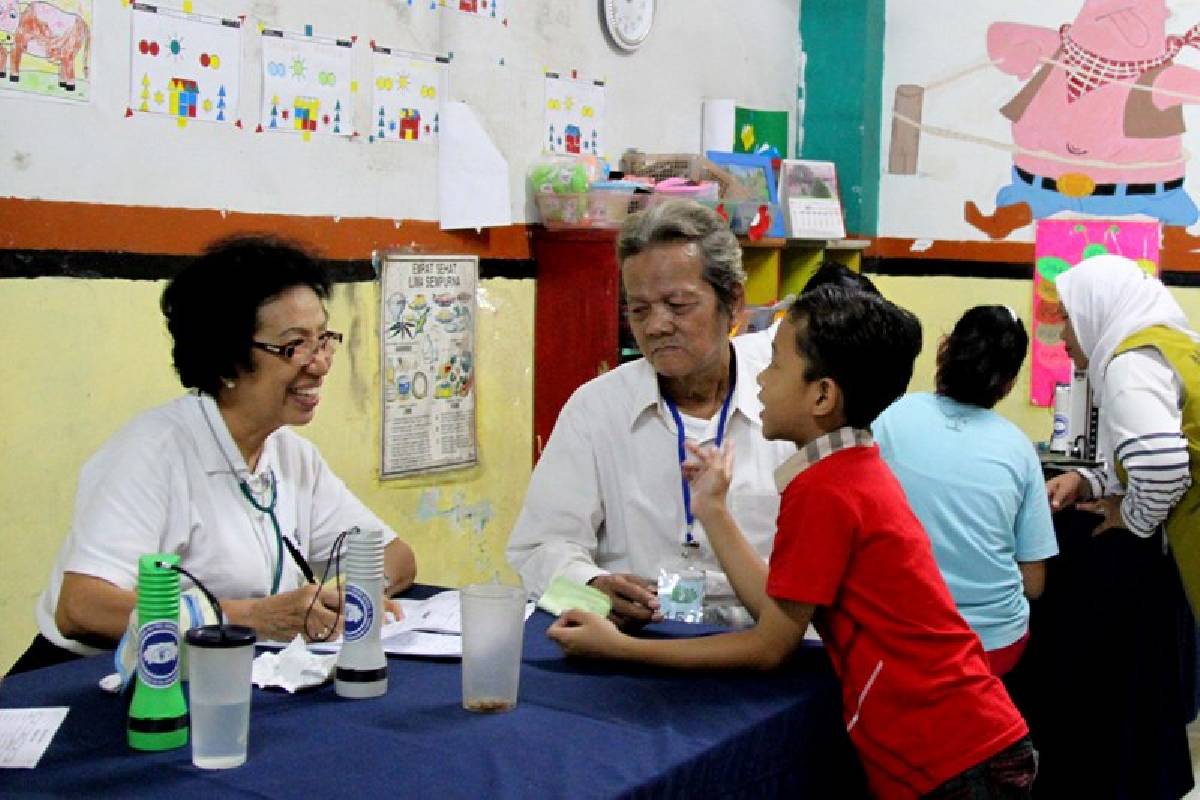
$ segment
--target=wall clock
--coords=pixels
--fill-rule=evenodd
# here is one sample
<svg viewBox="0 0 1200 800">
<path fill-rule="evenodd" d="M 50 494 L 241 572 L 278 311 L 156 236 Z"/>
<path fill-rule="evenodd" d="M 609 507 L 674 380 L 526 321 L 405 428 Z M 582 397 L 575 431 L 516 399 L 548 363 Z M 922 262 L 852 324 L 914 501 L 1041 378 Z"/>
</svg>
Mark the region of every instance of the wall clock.
<svg viewBox="0 0 1200 800">
<path fill-rule="evenodd" d="M 600 0 L 602 18 L 606 29 L 613 43 L 622 50 L 632 52 L 641 46 L 649 35 L 654 21 L 657 0 Z"/>
</svg>

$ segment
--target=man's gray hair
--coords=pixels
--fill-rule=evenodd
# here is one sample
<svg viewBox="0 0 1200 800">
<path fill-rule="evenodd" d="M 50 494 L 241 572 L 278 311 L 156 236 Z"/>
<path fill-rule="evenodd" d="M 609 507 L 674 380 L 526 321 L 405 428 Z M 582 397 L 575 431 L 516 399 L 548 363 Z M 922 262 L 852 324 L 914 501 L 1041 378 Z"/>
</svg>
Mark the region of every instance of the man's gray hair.
<svg viewBox="0 0 1200 800">
<path fill-rule="evenodd" d="M 629 216 L 623 225 L 617 240 L 618 262 L 623 266 L 627 259 L 641 253 L 655 245 L 673 243 L 694 243 L 698 247 L 703 263 L 702 277 L 714 288 L 720 309 L 728 314 L 732 314 L 736 287 L 745 283 L 746 275 L 742 265 L 742 253 L 739 243 L 726 222 L 711 208 L 692 200 L 675 199 L 663 202 Z"/>
</svg>

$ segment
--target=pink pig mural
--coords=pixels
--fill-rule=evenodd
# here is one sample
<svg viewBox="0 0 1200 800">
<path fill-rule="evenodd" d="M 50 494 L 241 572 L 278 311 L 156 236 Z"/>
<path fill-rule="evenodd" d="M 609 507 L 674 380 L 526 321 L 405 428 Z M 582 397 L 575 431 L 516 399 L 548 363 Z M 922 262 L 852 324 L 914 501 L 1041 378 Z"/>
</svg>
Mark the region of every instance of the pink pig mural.
<svg viewBox="0 0 1200 800">
<path fill-rule="evenodd" d="M 75 60 L 82 50 L 85 78 L 88 70 L 87 56 L 90 39 L 89 27 L 80 15 L 64 11 L 52 3 L 36 0 L 27 4 L 23 10 L 17 0 L 0 0 L 0 31 L 12 36 L 11 67 L 6 49 L 0 43 L 0 78 L 5 77 L 6 67 L 9 81 L 18 82 L 20 77 L 20 63 L 25 53 L 51 61 L 58 66 L 60 88 L 69 91 L 75 90 Z"/>
<path fill-rule="evenodd" d="M 995 214 L 987 216 L 972 202 L 965 203 L 964 219 L 996 240 L 1025 224 L 1064 210 L 1106 217 L 1141 213 L 1162 221 L 1168 237 L 1189 239 L 1184 227 L 1196 222 L 1200 214 L 1183 187 L 1185 168 L 1182 104 L 1200 96 L 1200 72 L 1173 62 L 1184 46 L 1200 46 L 1200 24 L 1180 36 L 1166 35 L 1166 0 L 1086 0 L 1073 22 L 1054 29 L 1001 21 L 988 27 L 987 53 L 999 69 L 1026 82 L 1018 93 L 1000 112 L 1011 121 L 1013 141 L 1020 149 L 1014 160 L 1010 183 L 997 193 Z"/>
</svg>

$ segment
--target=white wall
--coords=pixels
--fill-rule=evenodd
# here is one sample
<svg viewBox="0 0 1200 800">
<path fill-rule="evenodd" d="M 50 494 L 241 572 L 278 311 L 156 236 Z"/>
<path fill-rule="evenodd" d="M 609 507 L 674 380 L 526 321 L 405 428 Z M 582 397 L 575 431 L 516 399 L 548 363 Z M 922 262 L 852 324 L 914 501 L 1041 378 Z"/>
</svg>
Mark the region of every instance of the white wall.
<svg viewBox="0 0 1200 800">
<path fill-rule="evenodd" d="M 887 170 L 892 113 L 896 87 L 904 83 L 929 87 L 987 61 L 986 32 L 992 21 L 1013 21 L 1052 28 L 1073 21 L 1084 0 L 1009 0 L 1003 3 L 962 2 L 958 0 L 889 0 L 887 7 L 883 91 L 879 236 L 959 241 L 987 240 L 984 235 L 963 221 L 963 202 L 973 200 L 986 215 L 993 211 L 996 191 L 1009 183 L 1012 153 L 977 143 L 922 134 L 917 175 L 890 175 Z M 1010 124 L 998 110 L 1020 90 L 1021 82 L 988 66 L 977 72 L 926 93 L 923 105 L 923 122 L 1011 145 Z M 1200 20 L 1200 1 L 1178 0 L 1167 3 L 1172 15 L 1166 25 L 1168 34 L 1181 34 Z M 1185 151 L 1200 153 L 1200 109 L 1184 107 L 1189 131 L 1184 140 Z M 1200 67 L 1200 51 L 1187 47 L 1176 61 L 1189 66 Z M 1033 241 L 1032 225 L 1011 234 L 1009 241 Z M 1188 160 L 1188 182 L 1195 196 L 1196 159 Z"/>
<path fill-rule="evenodd" d="M 240 109 L 245 128 L 194 123 L 180 130 L 171 118 L 140 115 L 127 119 L 130 9 L 114 0 L 95 0 L 92 104 L 84 106 L 0 95 L 0 194 L 13 197 L 315 215 L 417 219 L 436 219 L 436 147 L 425 144 L 367 143 L 369 40 L 403 49 L 454 53 L 449 72 L 449 99 L 469 102 L 509 161 L 515 221 L 525 221 L 533 212 L 525 197 L 524 169 L 540 152 L 545 68 L 608 80 L 605 141 L 611 157 L 631 146 L 650 152 L 699 150 L 700 101 L 705 97 L 734 97 L 753 107 L 792 109 L 796 94 L 799 0 L 758 0 L 733 6 L 723 0 L 660 0 L 658 18 L 648 43 L 634 55 L 619 54 L 605 40 L 595 0 L 510 0 L 508 26 L 451 10 L 429 11 L 429 0 L 286 0 L 194 0 L 194 12 L 225 17 L 246 14 Z M 354 51 L 359 83 L 355 123 L 363 135 L 353 141 L 254 134 L 260 90 L 258 24 L 300 32 L 309 23 L 317 35 L 359 37 Z"/>
</svg>

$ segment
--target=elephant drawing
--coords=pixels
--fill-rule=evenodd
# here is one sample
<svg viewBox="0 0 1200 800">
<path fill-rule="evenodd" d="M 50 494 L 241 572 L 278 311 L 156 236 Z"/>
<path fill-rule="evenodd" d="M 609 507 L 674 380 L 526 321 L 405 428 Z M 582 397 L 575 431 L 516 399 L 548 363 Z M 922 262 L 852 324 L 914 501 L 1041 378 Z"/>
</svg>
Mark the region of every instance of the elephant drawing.
<svg viewBox="0 0 1200 800">
<path fill-rule="evenodd" d="M 11 59 L 4 45 L 0 43 L 0 80 L 7 74 L 10 81 L 18 83 L 20 76 L 20 62 L 26 53 L 58 64 L 59 86 L 68 92 L 75 89 L 75 60 L 82 50 L 84 74 L 87 78 L 90 35 L 89 26 L 80 15 L 64 11 L 52 3 L 36 0 L 27 4 L 23 10 L 17 0 L 0 0 L 0 31 L 11 35 Z"/>
</svg>

